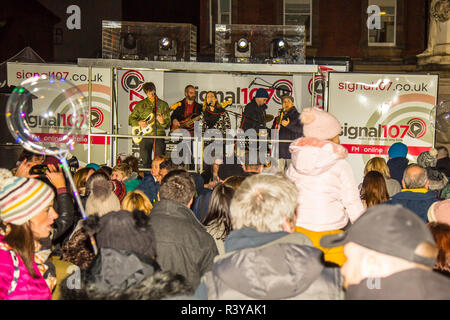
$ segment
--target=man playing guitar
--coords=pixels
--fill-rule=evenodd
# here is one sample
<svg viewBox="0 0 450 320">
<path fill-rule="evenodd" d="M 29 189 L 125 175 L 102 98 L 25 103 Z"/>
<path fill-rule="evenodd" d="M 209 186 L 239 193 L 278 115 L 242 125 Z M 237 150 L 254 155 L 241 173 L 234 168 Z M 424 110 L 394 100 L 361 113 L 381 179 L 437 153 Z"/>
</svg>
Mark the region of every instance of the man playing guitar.
<svg viewBox="0 0 450 320">
<path fill-rule="evenodd" d="M 152 82 L 148 82 L 143 85 L 143 91 L 148 97 L 137 103 L 129 117 L 129 124 L 134 127 L 140 126 L 141 130 L 146 131 L 145 135 L 165 136 L 165 129 L 170 125 L 170 110 L 168 104 L 163 100 L 158 98 L 156 94 L 156 87 Z M 151 168 L 151 158 L 152 152 L 154 149 L 154 157 L 164 155 L 165 151 L 165 143 L 164 139 L 144 139 L 139 143 L 140 151 L 140 156 L 142 160 L 144 168 Z"/>
<path fill-rule="evenodd" d="M 185 88 L 185 98 L 181 101 L 175 104 L 170 108 L 174 109 L 174 110 L 171 116 L 172 125 L 171 128 L 172 131 L 177 129 L 181 127 L 188 130 L 192 136 L 194 128 L 194 123 L 190 120 L 200 115 L 202 111 L 202 106 L 195 101 L 196 91 L 193 85 L 187 85 Z M 184 125 L 185 123 L 190 125 Z"/>
</svg>

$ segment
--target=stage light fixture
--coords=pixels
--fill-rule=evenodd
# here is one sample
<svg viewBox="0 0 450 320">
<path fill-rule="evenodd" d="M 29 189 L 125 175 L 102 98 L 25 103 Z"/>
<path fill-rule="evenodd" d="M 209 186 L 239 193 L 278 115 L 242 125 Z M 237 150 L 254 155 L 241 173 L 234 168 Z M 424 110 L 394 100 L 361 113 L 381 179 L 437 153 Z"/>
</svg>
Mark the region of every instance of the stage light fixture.
<svg viewBox="0 0 450 320">
<path fill-rule="evenodd" d="M 160 38 L 158 42 L 159 56 L 156 58 L 161 61 L 174 61 L 176 60 L 177 48 L 177 44 L 176 40 L 166 36 Z"/>
<path fill-rule="evenodd" d="M 235 42 L 235 62 L 245 63 L 249 63 L 251 59 L 251 43 L 245 38 L 240 38 L 239 40 Z"/>
<path fill-rule="evenodd" d="M 284 39 L 273 39 L 270 45 L 270 56 L 272 60 L 270 61 L 273 63 L 286 63 L 286 62 L 289 57 L 289 46 L 288 42 Z"/>
<path fill-rule="evenodd" d="M 121 44 L 122 48 L 121 49 L 121 57 L 122 59 L 131 60 L 139 60 L 140 58 L 138 54 L 138 41 L 134 33 L 128 32 L 122 39 Z"/>
<path fill-rule="evenodd" d="M 172 40 L 170 38 L 164 37 L 159 40 L 159 45 L 160 49 L 165 50 L 170 50 L 172 47 Z"/>
<path fill-rule="evenodd" d="M 242 38 L 238 40 L 237 45 L 237 50 L 240 52 L 247 52 L 249 49 L 249 45 L 248 41 L 244 38 Z"/>
</svg>

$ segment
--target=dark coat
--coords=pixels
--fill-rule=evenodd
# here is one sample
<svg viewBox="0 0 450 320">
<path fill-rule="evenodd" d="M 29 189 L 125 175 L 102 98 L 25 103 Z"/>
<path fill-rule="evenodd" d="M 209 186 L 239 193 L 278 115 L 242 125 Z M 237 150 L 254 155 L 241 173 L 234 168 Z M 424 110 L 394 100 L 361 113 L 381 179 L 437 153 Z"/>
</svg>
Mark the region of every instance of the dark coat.
<svg viewBox="0 0 450 320">
<path fill-rule="evenodd" d="M 151 174 L 149 174 L 145 176 L 144 177 L 139 184 L 136 189 L 143 191 L 153 205 L 157 200 L 157 195 L 159 188 L 159 184 L 154 178 Z"/>
<path fill-rule="evenodd" d="M 227 254 L 221 256 L 215 261 L 211 272 L 206 273 L 195 294 L 198 299 L 239 299 L 343 299 L 342 282 L 339 269 L 326 267 L 323 262 L 323 254 L 320 250 L 313 247 L 311 241 L 304 235 L 299 233 L 289 234 L 285 232 L 260 232 L 250 228 L 239 229 L 231 232 L 225 243 Z"/>
<path fill-rule="evenodd" d="M 163 270 L 183 275 L 194 288 L 198 286 L 201 276 L 211 268 L 214 258 L 218 253 L 214 239 L 207 232 L 204 227 L 197 219 L 194 214 L 186 205 L 170 200 L 160 200 L 152 210 L 150 217 L 150 221 L 155 233 L 156 251 L 158 252 L 157 261 Z"/>
<path fill-rule="evenodd" d="M 101 248 L 98 254 L 88 269 L 79 273 L 79 284 L 70 276 L 64 280 L 61 287 L 63 300 L 95 300 L 99 299 L 106 300 L 122 300 L 126 299 L 135 300 L 148 300 L 159 299 L 176 295 L 185 295 L 193 290 L 186 282 L 185 277 L 168 272 L 161 272 L 158 264 L 153 258 L 139 255 L 130 251 L 107 248 Z"/>
<path fill-rule="evenodd" d="M 389 167 L 390 171 L 390 175 L 393 179 L 397 180 L 400 184 L 402 187 L 402 182 L 404 170 L 407 168 L 409 160 L 407 158 L 399 157 L 397 158 L 389 159 L 387 163 L 388 168 Z"/>
<path fill-rule="evenodd" d="M 415 268 L 396 273 L 386 278 L 378 278 L 379 283 L 372 281 L 368 284 L 368 280 L 362 280 L 360 284 L 356 285 L 350 285 L 346 292 L 346 299 L 349 300 L 435 300 L 450 300 L 450 279 L 436 272 Z"/>
<path fill-rule="evenodd" d="M 450 159 L 449 157 L 445 157 L 445 158 L 438 159 L 437 162 L 436 166 L 438 170 L 442 172 L 448 177 L 450 177 Z"/>
<path fill-rule="evenodd" d="M 266 113 L 267 105 L 258 106 L 254 98 L 251 102 L 246 105 L 243 113 L 240 128 L 245 131 L 249 129 L 254 129 L 258 132 L 259 129 L 266 129 Z"/>
<path fill-rule="evenodd" d="M 399 204 L 415 213 L 426 223 L 428 222 L 427 212 L 429 208 L 434 202 L 439 201 L 436 196 L 436 192 L 429 191 L 425 193 L 416 192 L 408 191 L 403 191 L 394 195 L 390 200 L 384 203 L 391 204 Z"/>
<path fill-rule="evenodd" d="M 278 140 L 294 140 L 303 136 L 303 126 L 299 118 L 300 114 L 295 107 L 294 107 L 284 114 L 282 120 L 285 120 L 289 119 L 289 123 L 285 128 L 282 124 L 279 129 Z M 289 149 L 290 143 L 285 143 L 279 142 L 279 159 L 290 159 L 291 155 Z M 281 122 L 278 115 L 274 120 L 272 126 L 272 130 Z"/>
</svg>

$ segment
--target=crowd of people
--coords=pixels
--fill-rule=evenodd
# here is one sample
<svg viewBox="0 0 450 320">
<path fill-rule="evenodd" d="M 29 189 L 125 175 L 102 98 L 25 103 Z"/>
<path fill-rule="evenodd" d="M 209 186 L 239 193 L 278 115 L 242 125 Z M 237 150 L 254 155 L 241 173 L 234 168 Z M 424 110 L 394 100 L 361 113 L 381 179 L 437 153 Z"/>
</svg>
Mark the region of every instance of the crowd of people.
<svg viewBox="0 0 450 320">
<path fill-rule="evenodd" d="M 157 150 L 164 148 L 150 143 L 141 149 L 156 148 L 152 160 L 151 151 L 141 159 L 151 172 L 140 171 L 139 159 L 129 156 L 113 167 L 91 163 L 75 171 L 73 177 L 77 190 L 72 190 L 55 158 L 36 155 L 25 151 L 12 170 L 0 169 L 0 299 L 11 299 L 309 299 L 328 300 L 351 299 L 450 299 L 450 160 L 446 147 L 433 148 L 420 154 L 416 163 L 409 163 L 407 146 L 399 141 L 390 147 L 387 159 L 375 156 L 366 163 L 363 181 L 356 181 L 344 147 L 340 145 L 341 124 L 334 116 L 318 108 L 306 108 L 299 114 L 290 98 L 284 98 L 282 111 L 275 120 L 272 128 L 280 130 L 281 137 L 295 141 L 280 147 L 281 167 L 262 162 L 250 163 L 245 156 L 241 163 L 216 162 L 201 173 L 191 172 L 185 164 L 178 165 Z M 183 107 L 171 119 L 158 115 L 156 128 L 160 131 L 171 122 L 180 125 L 181 114 L 203 106 L 194 104 L 192 88 L 187 86 Z M 207 112 L 203 121 L 221 121 L 221 128 L 227 127 L 230 120 L 214 112 L 221 108 L 213 94 L 208 94 Z M 156 97 L 154 87 L 145 88 L 153 100 L 147 103 L 162 109 L 169 107 Z M 75 191 L 80 194 L 87 218 L 83 219 L 73 196 Z M 259 91 L 251 108 L 261 108 L 268 97 Z M 144 113 L 145 101 L 129 119 L 139 125 L 138 113 Z M 44 164 L 48 168 L 44 174 L 33 175 L 32 167 Z M 258 119 L 246 118 L 244 126 Z"/>
</svg>

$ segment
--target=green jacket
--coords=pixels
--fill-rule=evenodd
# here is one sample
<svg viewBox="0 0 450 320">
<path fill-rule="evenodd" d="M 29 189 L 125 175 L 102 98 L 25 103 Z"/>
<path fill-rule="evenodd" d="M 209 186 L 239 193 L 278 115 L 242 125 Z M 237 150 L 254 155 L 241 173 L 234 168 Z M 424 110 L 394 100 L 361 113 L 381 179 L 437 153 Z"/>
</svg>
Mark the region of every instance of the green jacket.
<svg viewBox="0 0 450 320">
<path fill-rule="evenodd" d="M 154 112 L 155 103 L 150 101 L 148 98 L 146 98 L 136 104 L 134 110 L 129 116 L 129 125 L 133 126 L 139 126 L 138 122 L 147 118 L 150 114 Z M 164 123 L 160 125 L 155 116 L 156 130 L 156 135 L 160 136 L 165 135 L 165 130 L 170 124 L 170 109 L 168 105 L 164 100 L 157 98 L 157 114 L 162 114 L 164 117 Z"/>
</svg>

